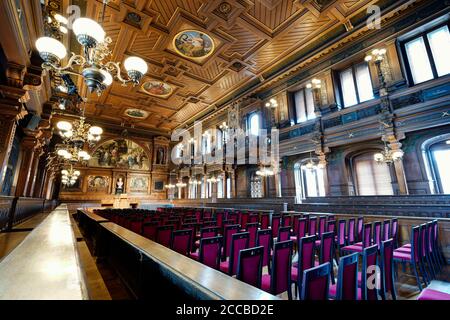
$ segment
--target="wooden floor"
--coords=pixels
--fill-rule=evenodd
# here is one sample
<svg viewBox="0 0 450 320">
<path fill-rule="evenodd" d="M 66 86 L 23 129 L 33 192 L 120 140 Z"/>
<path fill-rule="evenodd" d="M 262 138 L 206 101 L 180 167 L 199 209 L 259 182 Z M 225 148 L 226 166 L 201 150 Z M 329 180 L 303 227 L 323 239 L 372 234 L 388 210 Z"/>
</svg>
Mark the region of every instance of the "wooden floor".
<svg viewBox="0 0 450 320">
<path fill-rule="evenodd" d="M 89 247 L 79 230 L 76 222 L 72 218 L 72 225 L 77 244 L 78 252 L 88 289 L 89 298 L 92 300 L 124 300 L 133 299 L 133 297 L 116 273 L 108 264 L 106 261 L 96 260 L 92 255 Z M 48 213 L 41 213 L 14 227 L 12 231 L 0 233 L 0 260 L 7 255 L 22 242 L 25 237 L 42 221 L 47 217 Z M 420 292 L 419 292 L 415 278 L 407 269 L 405 273 L 399 265 L 398 272 L 398 277 L 396 285 L 397 298 L 400 300 L 416 300 Z M 441 271 L 438 277 L 427 287 L 445 292 L 450 293 L 450 266 L 445 266 Z M 281 294 L 281 298 L 287 299 L 287 294 Z"/>
</svg>

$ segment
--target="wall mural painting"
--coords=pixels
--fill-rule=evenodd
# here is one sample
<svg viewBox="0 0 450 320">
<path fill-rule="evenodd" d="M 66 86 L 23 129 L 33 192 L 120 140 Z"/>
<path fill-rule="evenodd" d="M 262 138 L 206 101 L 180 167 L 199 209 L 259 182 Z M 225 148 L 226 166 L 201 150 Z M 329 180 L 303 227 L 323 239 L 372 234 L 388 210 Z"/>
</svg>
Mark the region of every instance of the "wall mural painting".
<svg viewBox="0 0 450 320">
<path fill-rule="evenodd" d="M 129 108 L 131 109 L 126 109 L 124 113 L 129 117 L 139 119 L 146 119 L 149 115 L 149 113 L 147 111 L 139 109 L 133 109 Z"/>
<path fill-rule="evenodd" d="M 148 158 L 142 147 L 129 140 L 121 139 L 117 139 L 105 143 L 98 148 L 89 162 L 89 166 L 94 166 L 113 168 L 140 170 L 149 170 L 150 167 Z"/>
<path fill-rule="evenodd" d="M 94 175 L 96 176 L 89 176 L 88 179 L 88 192 L 103 192 L 107 193 L 109 189 L 109 177 L 105 176 L 100 176 Z"/>
<path fill-rule="evenodd" d="M 142 193 L 147 192 L 148 188 L 148 177 L 142 177 L 136 176 L 130 178 L 130 191 L 133 192 L 137 192 Z"/>
<path fill-rule="evenodd" d="M 176 51 L 181 55 L 188 58 L 203 58 L 208 56 L 213 53 L 214 49 L 214 42 L 209 35 L 199 31 L 193 30 L 186 30 L 179 33 L 175 36 L 173 41 L 173 45 Z"/>
</svg>

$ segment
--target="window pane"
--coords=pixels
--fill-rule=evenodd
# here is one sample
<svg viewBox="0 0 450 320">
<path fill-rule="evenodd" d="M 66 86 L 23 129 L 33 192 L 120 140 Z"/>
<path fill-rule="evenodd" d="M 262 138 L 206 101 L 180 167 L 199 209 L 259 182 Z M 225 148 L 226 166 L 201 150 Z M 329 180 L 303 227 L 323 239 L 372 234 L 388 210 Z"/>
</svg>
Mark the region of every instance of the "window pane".
<svg viewBox="0 0 450 320">
<path fill-rule="evenodd" d="M 430 80 L 434 78 L 425 45 L 423 37 L 420 37 L 409 42 L 405 44 L 405 47 L 410 68 L 414 83 L 416 84 Z"/>
<path fill-rule="evenodd" d="M 435 159 L 441 184 L 443 189 L 442 192 L 446 194 L 450 194 L 450 167 L 448 164 L 450 157 L 450 150 L 446 149 L 448 150 L 438 150 L 433 152 Z"/>
<path fill-rule="evenodd" d="M 360 101 L 360 102 L 364 102 L 370 100 L 374 98 L 371 78 L 369 68 L 367 64 L 361 64 L 357 66 L 356 67 L 356 79 L 358 90 Z"/>
<path fill-rule="evenodd" d="M 344 107 L 347 107 L 358 104 L 357 99 L 355 85 L 354 87 L 353 73 L 351 68 L 348 69 L 340 73 L 341 86 L 343 97 Z"/>
<path fill-rule="evenodd" d="M 307 88 L 305 89 L 306 93 L 306 100 L 307 118 L 308 120 L 316 118 L 314 111 L 314 100 L 312 90 L 311 88 Z"/>
<path fill-rule="evenodd" d="M 297 118 L 296 120 L 298 124 L 307 120 L 306 115 L 305 99 L 304 95 L 304 91 L 303 89 L 296 92 L 295 92 L 294 96 L 294 100 L 296 113 Z"/>
<path fill-rule="evenodd" d="M 256 114 L 251 115 L 250 120 L 250 134 L 255 135 L 259 135 L 259 123 L 260 125 L 259 115 L 255 113 Z"/>
<path fill-rule="evenodd" d="M 443 76 L 450 73 L 450 60 L 448 56 L 447 56 L 450 52 L 450 36 L 448 26 L 444 26 L 428 34 L 428 38 L 432 52 L 437 71 L 439 76 Z"/>
<path fill-rule="evenodd" d="M 373 159 L 373 153 L 369 153 L 356 157 L 353 161 L 355 169 L 358 191 L 358 195 L 393 195 L 393 191 L 391 181 L 391 177 L 388 165 L 386 164 L 378 164 Z"/>
</svg>

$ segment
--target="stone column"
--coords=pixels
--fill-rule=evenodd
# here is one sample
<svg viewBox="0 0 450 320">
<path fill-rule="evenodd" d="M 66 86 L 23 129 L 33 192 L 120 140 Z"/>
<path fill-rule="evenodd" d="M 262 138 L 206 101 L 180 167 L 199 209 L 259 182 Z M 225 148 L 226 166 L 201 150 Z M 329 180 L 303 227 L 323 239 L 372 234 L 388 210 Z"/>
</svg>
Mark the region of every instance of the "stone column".
<svg viewBox="0 0 450 320">
<path fill-rule="evenodd" d="M 409 193 L 406 177 L 403 162 L 403 160 L 398 160 L 394 162 L 394 168 L 398 184 L 400 194 L 403 195 L 408 195 Z M 393 153 L 397 151 L 402 152 L 401 147 L 402 144 L 399 142 L 391 142 L 390 145 L 389 145 Z"/>
<path fill-rule="evenodd" d="M 230 197 L 232 198 L 236 198 L 236 183 L 235 170 L 233 169 L 230 173 L 229 171 L 230 177 L 231 189 L 231 193 Z"/>
</svg>

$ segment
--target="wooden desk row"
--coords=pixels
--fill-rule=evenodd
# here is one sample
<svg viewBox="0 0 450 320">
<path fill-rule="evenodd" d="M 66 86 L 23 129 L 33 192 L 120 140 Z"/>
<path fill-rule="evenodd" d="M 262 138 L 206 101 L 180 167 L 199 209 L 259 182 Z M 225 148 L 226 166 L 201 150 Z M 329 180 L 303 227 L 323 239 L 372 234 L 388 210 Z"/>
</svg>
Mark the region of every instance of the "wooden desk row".
<svg viewBox="0 0 450 320">
<path fill-rule="evenodd" d="M 99 258 L 107 259 L 111 263 L 130 290 L 136 298 L 145 299 L 164 298 L 186 300 L 278 300 L 277 297 L 244 283 L 221 272 L 206 266 L 133 232 L 107 220 L 87 210 L 77 210 L 80 221 L 80 228 L 95 242 L 95 251 Z"/>
<path fill-rule="evenodd" d="M 59 206 L 26 237 L 20 245 L 0 262 L 0 299 L 23 300 L 27 299 L 36 300 L 75 300 L 88 299 L 86 287 L 77 253 L 76 242 L 72 228 L 67 207 Z"/>
</svg>

